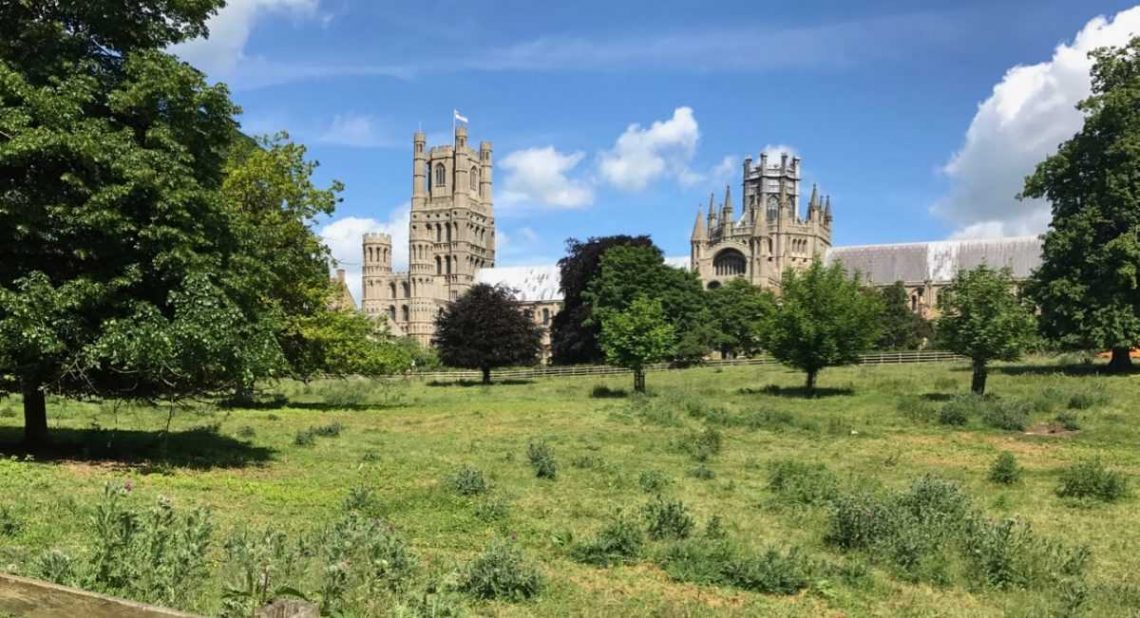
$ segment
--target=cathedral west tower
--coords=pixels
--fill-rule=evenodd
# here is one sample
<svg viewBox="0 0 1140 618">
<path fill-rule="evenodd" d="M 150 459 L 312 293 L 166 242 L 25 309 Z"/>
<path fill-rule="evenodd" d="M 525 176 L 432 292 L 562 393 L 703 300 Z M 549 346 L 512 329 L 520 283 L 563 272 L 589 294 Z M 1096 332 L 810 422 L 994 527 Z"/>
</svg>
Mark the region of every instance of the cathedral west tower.
<svg viewBox="0 0 1140 618">
<path fill-rule="evenodd" d="M 369 315 L 386 315 L 394 332 L 411 336 L 426 345 L 431 342 L 436 318 L 443 308 L 474 284 L 477 270 L 494 266 L 495 248 L 492 185 L 492 145 L 484 140 L 476 151 L 468 145 L 467 126 L 456 126 L 453 145 L 427 147 L 425 134 L 417 131 L 413 138 L 412 192 L 409 231 L 409 270 L 393 273 L 389 256 L 391 240 L 385 235 L 366 235 L 364 239 L 364 269 L 362 309 Z"/>
</svg>

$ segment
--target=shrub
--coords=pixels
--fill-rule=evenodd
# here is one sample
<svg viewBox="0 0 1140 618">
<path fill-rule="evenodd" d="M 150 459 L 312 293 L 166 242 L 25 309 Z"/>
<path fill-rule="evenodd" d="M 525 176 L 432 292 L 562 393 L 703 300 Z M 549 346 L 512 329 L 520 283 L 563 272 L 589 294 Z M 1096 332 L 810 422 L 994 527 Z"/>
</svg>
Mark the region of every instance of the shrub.
<svg viewBox="0 0 1140 618">
<path fill-rule="evenodd" d="M 628 392 L 626 390 L 618 388 L 612 388 L 603 384 L 598 384 L 593 387 L 590 394 L 591 398 L 623 398 L 628 396 Z"/>
<path fill-rule="evenodd" d="M 1077 431 L 1081 429 L 1080 421 L 1078 415 L 1073 412 L 1065 410 L 1056 415 L 1055 420 L 1063 428 L 1068 431 Z"/>
<path fill-rule="evenodd" d="M 639 395 L 630 400 L 629 411 L 646 423 L 668 427 L 673 427 L 681 425 L 681 420 L 675 400 L 653 398 L 643 395 Z"/>
<path fill-rule="evenodd" d="M 316 436 L 323 437 L 338 437 L 343 429 L 343 425 L 337 421 L 329 424 L 314 427 L 310 429 Z"/>
<path fill-rule="evenodd" d="M 1011 431 L 1023 431 L 1028 424 L 1029 418 L 1028 407 L 1024 402 L 991 400 L 986 402 L 982 418 L 987 425 L 996 428 Z"/>
<path fill-rule="evenodd" d="M 1073 393 L 1070 397 L 1067 403 L 1068 408 L 1074 410 L 1086 410 L 1092 408 L 1106 405 L 1111 399 L 1108 393 L 1103 390 L 1090 390 L 1092 389 Z"/>
<path fill-rule="evenodd" d="M 176 511 L 170 501 L 160 498 L 156 506 L 148 510 L 135 510 L 126 503 L 128 491 L 125 487 L 107 484 L 102 501 L 96 505 L 92 521 L 94 528 L 93 543 L 85 586 L 94 591 L 123 596 L 137 600 L 177 607 L 185 606 L 204 582 L 208 574 L 207 554 L 213 529 L 212 519 L 205 509 L 196 509 L 183 513 Z"/>
<path fill-rule="evenodd" d="M 703 584 L 727 584 L 725 573 L 729 566 L 737 557 L 738 551 L 734 543 L 721 539 L 693 538 L 673 543 L 668 546 L 661 556 L 660 560 L 662 568 L 673 580 Z"/>
<path fill-rule="evenodd" d="M 643 508 L 643 514 L 647 523 L 647 529 L 650 538 L 655 540 L 668 539 L 684 539 L 690 535 L 694 527 L 695 523 L 687 507 L 680 500 L 672 501 L 658 497 Z"/>
<path fill-rule="evenodd" d="M 962 426 L 968 422 L 971 416 L 979 416 L 983 406 L 983 397 L 971 394 L 954 397 L 945 403 L 939 412 L 938 422 L 945 425 Z"/>
<path fill-rule="evenodd" d="M 681 444 L 682 449 L 699 462 L 707 462 L 722 450 L 722 437 L 720 432 L 713 428 L 706 428 L 698 432 L 693 432 L 687 435 Z"/>
<path fill-rule="evenodd" d="M 252 438 L 256 435 L 255 429 L 251 426 L 246 425 L 240 428 L 237 432 L 238 437 L 247 439 Z"/>
<path fill-rule="evenodd" d="M 824 465 L 803 463 L 791 460 L 774 462 L 770 467 L 769 488 L 783 500 L 792 504 L 807 505 L 816 505 L 825 503 L 834 499 L 838 492 L 838 479 Z"/>
<path fill-rule="evenodd" d="M 868 493 L 853 493 L 839 496 L 833 503 L 833 509 L 824 538 L 825 542 L 845 550 L 867 549 L 892 532 L 892 528 L 895 518 L 892 505 L 881 497 Z"/>
<path fill-rule="evenodd" d="M 375 501 L 375 497 L 373 491 L 369 488 L 361 486 L 351 487 L 344 501 L 343 505 L 345 510 L 350 511 L 363 511 L 372 507 Z"/>
<path fill-rule="evenodd" d="M 504 498 L 499 496 L 487 498 L 476 504 L 474 512 L 475 516 L 482 521 L 488 522 L 504 520 L 509 516 L 510 502 Z"/>
<path fill-rule="evenodd" d="M 328 527 L 318 542 L 327 567 L 322 572 L 323 579 L 321 587 L 322 614 L 345 614 L 344 600 L 349 589 L 355 585 L 363 588 L 363 592 L 374 594 L 382 590 L 403 590 L 414 574 L 417 561 L 406 540 L 384 521 L 352 512 Z"/>
<path fill-rule="evenodd" d="M 990 481 L 1001 484 L 1010 485 L 1017 483 L 1021 479 L 1022 473 L 1022 469 L 1018 464 L 1014 455 L 1007 451 L 1002 451 L 995 460 L 990 467 L 988 477 Z"/>
<path fill-rule="evenodd" d="M 502 539 L 495 539 L 480 555 L 468 564 L 459 583 L 459 590 L 480 599 L 494 599 L 506 601 L 523 601 L 539 595 L 544 584 L 543 576 L 536 566 L 530 562 L 514 544 Z"/>
<path fill-rule="evenodd" d="M 472 496 L 484 493 L 488 488 L 488 484 L 480 470 L 470 465 L 465 465 L 447 479 L 449 484 L 454 491 L 460 495 L 465 496 Z"/>
<path fill-rule="evenodd" d="M 900 398 L 896 407 L 899 413 L 907 419 L 917 422 L 932 422 L 939 417 L 939 412 L 931 401 L 918 396 L 909 395 Z"/>
<path fill-rule="evenodd" d="M 809 582 L 810 565 L 796 547 L 783 554 L 773 548 L 769 548 L 763 553 L 734 560 L 728 564 L 723 577 L 728 583 L 743 589 L 768 594 L 782 594 L 791 595 L 806 587 Z"/>
<path fill-rule="evenodd" d="M 1107 469 L 1099 459 L 1091 459 L 1076 463 L 1064 470 L 1061 475 L 1061 481 L 1056 491 L 1057 495 L 1064 498 L 1073 498 L 1083 500 L 1094 500 L 1106 502 L 1114 502 L 1126 496 L 1128 492 L 1127 481 L 1123 474 L 1118 471 Z"/>
<path fill-rule="evenodd" d="M 642 490 L 647 493 L 659 493 L 672 482 L 671 480 L 661 472 L 656 470 L 647 470 L 641 472 L 639 476 L 639 484 Z"/>
<path fill-rule="evenodd" d="M 22 522 L 6 504 L 0 507 L 0 537 L 13 537 L 18 535 L 23 530 L 24 526 L 23 521 Z"/>
<path fill-rule="evenodd" d="M 978 583 L 1000 589 L 1029 588 L 1036 585 L 1055 582 L 1061 578 L 1079 578 L 1083 576 L 1090 554 L 1086 547 L 1068 548 L 1033 534 L 1029 524 L 1015 520 L 1009 519 L 997 522 L 981 522 L 973 526 L 966 537 L 966 556 L 971 575 Z"/>
<path fill-rule="evenodd" d="M 296 433 L 293 441 L 295 446 L 307 447 L 315 445 L 316 441 L 316 436 L 310 428 L 306 430 L 300 430 Z"/>
<path fill-rule="evenodd" d="M 552 452 L 548 445 L 544 442 L 532 442 L 528 444 L 528 458 L 532 467 L 535 471 L 536 477 L 554 480 L 557 475 L 557 466 Z"/>
<path fill-rule="evenodd" d="M 782 410 L 766 408 L 748 413 L 742 417 L 741 422 L 745 427 L 754 430 L 765 428 L 775 431 L 779 431 L 786 427 L 794 427 L 796 423 L 796 418 L 792 413 Z"/>
<path fill-rule="evenodd" d="M 632 563 L 640 557 L 644 543 L 644 537 L 640 528 L 627 517 L 620 515 L 600 530 L 594 539 L 575 545 L 571 551 L 572 557 L 577 561 L 598 566 L 607 566 L 624 563 Z"/>
<path fill-rule="evenodd" d="M 53 549 L 42 554 L 36 559 L 31 568 L 31 573 L 34 577 L 62 585 L 76 586 L 78 578 L 74 559 L 69 555 L 57 549 Z"/>
<path fill-rule="evenodd" d="M 710 480 L 716 477 L 716 473 L 703 462 L 688 471 L 688 475 L 699 480 Z"/>
<path fill-rule="evenodd" d="M 727 533 L 722 518 L 718 515 L 714 515 L 707 520 L 703 536 L 708 539 L 714 539 L 712 540 L 727 538 Z"/>
</svg>

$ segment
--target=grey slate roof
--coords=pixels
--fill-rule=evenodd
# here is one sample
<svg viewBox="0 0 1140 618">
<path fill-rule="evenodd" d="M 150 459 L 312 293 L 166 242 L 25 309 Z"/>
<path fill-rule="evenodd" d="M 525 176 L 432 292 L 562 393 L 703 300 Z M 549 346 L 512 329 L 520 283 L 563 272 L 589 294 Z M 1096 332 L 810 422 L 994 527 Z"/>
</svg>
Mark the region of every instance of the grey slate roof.
<svg viewBox="0 0 1140 618">
<path fill-rule="evenodd" d="M 886 285 L 899 280 L 910 283 L 951 281 L 959 270 L 975 268 L 983 263 L 995 268 L 1010 267 L 1016 279 L 1026 279 L 1041 262 L 1041 241 L 1039 237 L 1015 237 L 994 239 L 937 241 L 918 243 L 833 247 L 826 254 L 825 263 L 841 262 L 848 271 L 858 271 L 873 284 Z"/>
</svg>

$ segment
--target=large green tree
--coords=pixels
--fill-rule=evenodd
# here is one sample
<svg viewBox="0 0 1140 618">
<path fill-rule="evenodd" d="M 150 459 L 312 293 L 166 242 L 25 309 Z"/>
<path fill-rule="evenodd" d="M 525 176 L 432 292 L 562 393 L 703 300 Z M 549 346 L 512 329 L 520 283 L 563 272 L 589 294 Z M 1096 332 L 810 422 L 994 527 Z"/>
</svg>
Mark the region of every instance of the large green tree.
<svg viewBox="0 0 1140 618">
<path fill-rule="evenodd" d="M 332 215 L 343 186 L 335 180 L 327 187 L 316 187 L 312 178 L 318 164 L 306 158 L 305 146 L 291 142 L 288 135 L 284 133 L 256 140 L 238 139 L 233 146 L 222 188 L 223 203 L 231 214 L 240 247 L 225 275 L 233 282 L 233 289 L 244 292 L 243 303 L 251 314 L 272 326 L 285 357 L 287 374 L 305 381 L 315 375 L 331 376 L 388 374 L 408 367 L 411 359 L 407 350 L 388 335 L 382 324 L 360 313 L 336 308 L 331 297 L 340 292 L 328 277 L 329 251 L 312 227 L 316 217 Z M 240 394 L 248 395 L 253 384 L 245 384 Z M 258 375 L 249 371 L 250 379 Z"/>
<path fill-rule="evenodd" d="M 591 321 L 601 325 L 609 313 L 625 311 L 640 296 L 659 301 L 668 320 L 675 329 L 677 348 L 685 350 L 684 358 L 673 358 L 686 362 L 696 360 L 708 353 L 711 335 L 706 299 L 700 282 L 695 273 L 667 265 L 657 247 L 633 246 L 617 246 L 605 251 L 599 271 L 591 280 L 583 297 L 591 307 L 592 314 Z M 704 333 L 709 336 L 693 341 L 689 333 Z"/>
<path fill-rule="evenodd" d="M 514 365 L 530 365 L 538 362 L 541 349 L 541 330 L 516 299 L 512 290 L 506 287 L 478 284 L 471 287 L 440 314 L 436 321 L 436 331 L 433 342 L 439 352 L 440 359 L 445 365 L 481 370 L 483 384 L 490 384 L 492 368 Z"/>
<path fill-rule="evenodd" d="M 765 321 L 775 311 L 776 303 L 773 295 L 743 279 L 733 279 L 718 287 L 707 291 L 708 315 L 713 331 L 713 343 L 725 356 L 744 355 L 754 355 L 762 349 L 762 332 Z"/>
<path fill-rule="evenodd" d="M 815 389 L 818 373 L 827 367 L 857 363 L 861 354 L 870 348 L 878 336 L 877 323 L 882 304 L 877 296 L 866 294 L 857 276 L 849 277 L 839 262 L 826 267 L 818 260 L 802 272 L 789 268 L 783 275 L 778 306 L 764 328 L 764 348 L 780 362 L 804 371 L 806 375 L 806 387 L 809 392 Z"/>
<path fill-rule="evenodd" d="M 592 320 L 592 307 L 584 298 L 588 284 L 600 270 L 602 257 L 607 250 L 616 246 L 633 246 L 654 247 L 648 236 L 615 235 L 603 237 L 591 237 L 585 242 L 572 238 L 566 241 L 567 255 L 559 260 L 560 278 L 560 287 L 563 294 L 563 307 L 552 319 L 551 332 L 552 361 L 556 364 L 598 363 L 604 361 L 604 354 L 598 341 L 600 322 Z"/>
<path fill-rule="evenodd" d="M 26 440 L 37 443 L 47 438 L 45 390 L 68 394 L 169 397 L 238 382 L 244 372 L 270 373 L 282 360 L 271 331 L 247 314 L 241 296 L 222 275 L 240 245 L 220 196 L 226 158 L 236 131 L 235 112 L 225 87 L 208 85 L 200 73 L 160 49 L 205 32 L 205 20 L 222 5 L 220 1 L 125 0 L 101 2 L 18 0 L 0 5 L 0 372 L 24 397 Z"/>
<path fill-rule="evenodd" d="M 898 281 L 893 284 L 877 289 L 868 287 L 868 293 L 878 295 L 881 301 L 881 311 L 878 324 L 879 336 L 874 347 L 883 350 L 910 350 L 918 348 L 925 338 L 929 337 L 932 333 L 928 322 L 915 312 L 911 305 L 908 293 L 903 282 Z"/>
<path fill-rule="evenodd" d="M 1044 237 L 1042 262 L 1026 291 L 1039 307 L 1043 333 L 1066 345 L 1112 350 L 1111 368 L 1122 371 L 1131 368 L 1130 349 L 1140 343 L 1140 147 L 1140 38 L 1135 38 L 1125 47 L 1100 49 L 1093 52 L 1092 95 L 1077 106 L 1085 115 L 1083 128 L 1027 177 L 1022 197 L 1047 199 L 1052 205 L 1052 222 Z"/>
<path fill-rule="evenodd" d="M 634 377 L 634 391 L 645 392 L 645 369 L 651 364 L 665 360 L 671 355 L 675 344 L 675 331 L 665 314 L 660 301 L 638 296 L 625 310 L 606 313 L 602 323 L 601 342 L 606 355 L 607 363 L 632 370 Z"/>
<path fill-rule="evenodd" d="M 995 270 L 983 265 L 972 270 L 959 272 L 952 283 L 939 294 L 940 315 L 936 330 L 941 347 L 971 359 L 973 371 L 971 388 L 974 393 L 984 394 L 988 372 L 988 362 L 995 360 L 1017 360 L 1032 341 L 1036 329 L 1032 306 L 1017 295 L 1016 285 L 1009 269 Z"/>
</svg>

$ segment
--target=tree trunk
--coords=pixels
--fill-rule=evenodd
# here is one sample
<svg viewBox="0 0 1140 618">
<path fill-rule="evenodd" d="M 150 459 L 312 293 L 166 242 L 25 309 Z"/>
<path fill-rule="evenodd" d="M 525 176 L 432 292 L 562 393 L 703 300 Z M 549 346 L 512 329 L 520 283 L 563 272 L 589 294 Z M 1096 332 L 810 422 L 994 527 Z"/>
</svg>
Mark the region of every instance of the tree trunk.
<svg viewBox="0 0 1140 618">
<path fill-rule="evenodd" d="M 973 364 L 973 371 L 971 385 L 971 391 L 975 394 L 980 395 L 984 395 L 985 391 L 987 376 L 987 368 L 985 362 L 975 361 Z"/>
<path fill-rule="evenodd" d="M 811 370 L 807 371 L 805 388 L 808 393 L 813 393 L 815 389 L 816 381 L 818 373 L 818 370 Z"/>
<path fill-rule="evenodd" d="M 634 390 L 637 392 L 645 392 L 645 375 L 643 369 L 634 369 Z"/>
<path fill-rule="evenodd" d="M 39 385 L 25 380 L 22 384 L 22 391 L 25 421 L 25 443 L 29 445 L 41 445 L 48 442 L 48 433 L 45 396 Z"/>
<path fill-rule="evenodd" d="M 488 385 L 492 383 L 491 378 L 491 368 L 486 367 L 481 368 L 482 374 L 482 384 Z"/>
<path fill-rule="evenodd" d="M 1108 366 L 1109 371 L 1115 373 L 1127 373 L 1131 371 L 1132 365 L 1130 354 L 1130 348 L 1113 348 L 1110 362 Z"/>
</svg>

